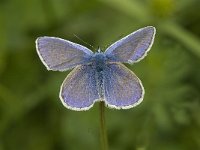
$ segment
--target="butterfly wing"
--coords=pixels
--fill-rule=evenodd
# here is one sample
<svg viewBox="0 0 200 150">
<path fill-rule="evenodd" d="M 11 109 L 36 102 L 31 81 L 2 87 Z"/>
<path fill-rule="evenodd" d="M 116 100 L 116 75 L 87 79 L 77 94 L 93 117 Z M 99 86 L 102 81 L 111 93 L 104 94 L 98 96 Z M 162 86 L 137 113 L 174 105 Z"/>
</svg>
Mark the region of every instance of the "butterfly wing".
<svg viewBox="0 0 200 150">
<path fill-rule="evenodd" d="M 136 31 L 132 33 L 118 41 L 113 44 L 109 47 L 107 49 L 105 53 L 109 59 L 110 62 L 117 62 L 132 63 L 137 62 L 144 58 L 151 47 L 153 43 L 155 34 L 156 32 L 155 28 L 151 26 L 149 26 L 144 28 L 143 28 Z"/>
<path fill-rule="evenodd" d="M 38 37 L 36 41 L 36 46 L 37 52 L 41 60 L 48 70 L 60 71 L 64 71 L 74 67 L 81 64 L 85 64 L 89 62 L 89 59 L 93 53 L 92 51 L 85 47 L 80 45 L 63 39 L 52 37 Z"/>
<path fill-rule="evenodd" d="M 66 78 L 63 83 L 60 90 L 60 98 L 64 106 L 70 109 L 79 111 L 83 110 L 87 110 L 93 106 L 94 102 L 98 100 L 99 98 L 98 90 L 96 80 L 96 70 L 89 65 L 82 65 L 84 66 L 79 66 L 74 69 Z"/>
<path fill-rule="evenodd" d="M 135 106 L 139 104 L 143 99 L 144 93 L 144 89 L 141 82 L 137 76 L 121 63 L 114 63 L 110 64 L 107 64 L 107 65 L 104 71 L 104 82 L 103 80 L 104 86 L 104 92 L 105 102 L 110 108 L 123 109 L 127 109 Z"/>
</svg>

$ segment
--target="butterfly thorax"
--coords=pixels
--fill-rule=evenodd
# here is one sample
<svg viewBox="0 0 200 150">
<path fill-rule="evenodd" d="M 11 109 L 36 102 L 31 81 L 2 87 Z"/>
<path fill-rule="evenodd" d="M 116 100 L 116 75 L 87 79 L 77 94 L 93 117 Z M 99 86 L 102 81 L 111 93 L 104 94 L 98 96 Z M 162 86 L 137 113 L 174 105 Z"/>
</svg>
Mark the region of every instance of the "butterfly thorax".
<svg viewBox="0 0 200 150">
<path fill-rule="evenodd" d="M 106 57 L 104 53 L 100 53 L 98 52 L 94 54 L 92 61 L 93 66 L 94 66 L 97 71 L 98 72 L 102 72 L 105 67 L 106 59 Z"/>
</svg>

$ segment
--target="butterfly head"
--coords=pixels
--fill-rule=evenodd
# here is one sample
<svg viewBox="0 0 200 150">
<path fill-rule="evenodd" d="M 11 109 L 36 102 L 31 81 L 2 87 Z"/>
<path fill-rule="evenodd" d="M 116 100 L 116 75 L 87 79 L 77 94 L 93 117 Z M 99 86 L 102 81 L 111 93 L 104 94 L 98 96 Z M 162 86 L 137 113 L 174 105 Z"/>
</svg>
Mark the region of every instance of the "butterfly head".
<svg viewBox="0 0 200 150">
<path fill-rule="evenodd" d="M 97 53 L 102 53 L 102 52 L 99 46 L 98 45 Z"/>
</svg>

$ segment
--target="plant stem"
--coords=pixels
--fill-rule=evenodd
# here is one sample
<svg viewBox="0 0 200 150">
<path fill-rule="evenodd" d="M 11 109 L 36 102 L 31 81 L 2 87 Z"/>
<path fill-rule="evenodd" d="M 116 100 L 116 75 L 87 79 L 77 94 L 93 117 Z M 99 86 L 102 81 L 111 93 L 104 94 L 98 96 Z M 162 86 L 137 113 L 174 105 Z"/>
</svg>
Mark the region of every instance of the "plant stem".
<svg viewBox="0 0 200 150">
<path fill-rule="evenodd" d="M 107 135 L 105 123 L 105 109 L 104 102 L 100 102 L 99 104 L 100 118 L 100 131 L 101 145 L 102 150 L 108 150 L 108 144 Z"/>
</svg>

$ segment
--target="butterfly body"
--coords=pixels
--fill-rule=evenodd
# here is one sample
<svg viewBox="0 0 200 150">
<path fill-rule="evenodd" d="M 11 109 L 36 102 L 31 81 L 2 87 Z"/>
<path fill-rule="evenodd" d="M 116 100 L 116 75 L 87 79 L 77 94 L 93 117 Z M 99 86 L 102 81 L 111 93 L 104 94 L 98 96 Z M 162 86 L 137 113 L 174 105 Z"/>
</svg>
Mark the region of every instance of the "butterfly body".
<svg viewBox="0 0 200 150">
<path fill-rule="evenodd" d="M 95 54 L 94 52 L 91 62 L 92 64 L 91 65 L 95 68 L 98 73 L 102 72 L 105 67 L 107 59 L 105 54 L 102 52 L 96 52 Z"/>
<path fill-rule="evenodd" d="M 137 76 L 124 65 L 121 63 L 132 63 L 137 62 L 146 56 L 151 47 L 152 46 L 155 34 L 155 28 L 150 26 L 136 31 L 116 42 L 109 47 L 103 53 L 100 49 L 95 53 L 83 46 L 63 39 L 51 37 L 41 37 L 36 40 L 36 44 L 37 52 L 41 60 L 48 70 L 59 71 L 65 71 L 74 68 L 66 78 L 61 86 L 60 93 L 60 98 L 64 106 L 70 109 L 78 111 L 87 110 L 93 106 L 96 101 L 104 101 L 107 106 L 111 108 L 122 109 L 127 109 L 136 106 L 143 100 L 144 94 L 144 89 L 140 80 Z"/>
</svg>

